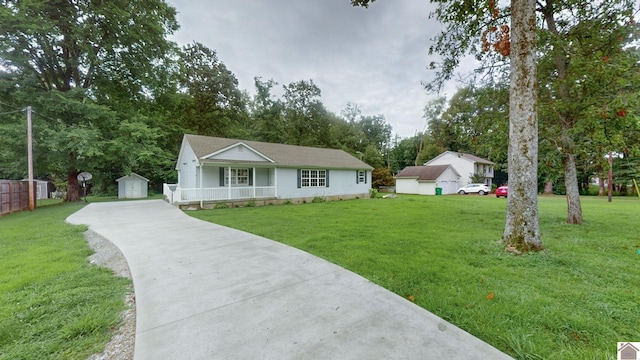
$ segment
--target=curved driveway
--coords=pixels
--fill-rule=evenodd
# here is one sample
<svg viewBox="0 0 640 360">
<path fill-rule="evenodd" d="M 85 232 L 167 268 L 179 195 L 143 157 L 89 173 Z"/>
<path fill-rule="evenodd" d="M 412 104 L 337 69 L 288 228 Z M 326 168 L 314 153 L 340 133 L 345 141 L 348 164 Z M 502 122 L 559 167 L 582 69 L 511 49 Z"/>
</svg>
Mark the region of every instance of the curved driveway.
<svg viewBox="0 0 640 360">
<path fill-rule="evenodd" d="M 94 231 L 114 243 L 123 253 L 130 267 L 135 290 L 137 317 L 135 351 L 135 359 L 452 359 L 511 359 L 507 355 L 408 301 L 347 270 L 304 252 L 258 236 L 195 219 L 160 199 L 126 202 L 92 203 L 67 218 L 71 224 L 86 224 Z"/>
</svg>

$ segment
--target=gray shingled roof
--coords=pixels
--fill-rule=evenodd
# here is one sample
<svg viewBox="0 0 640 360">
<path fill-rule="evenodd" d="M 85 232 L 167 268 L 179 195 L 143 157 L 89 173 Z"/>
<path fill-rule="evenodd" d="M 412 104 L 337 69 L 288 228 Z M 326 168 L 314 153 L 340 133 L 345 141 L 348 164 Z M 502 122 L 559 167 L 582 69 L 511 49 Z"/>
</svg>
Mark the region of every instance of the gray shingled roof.
<svg viewBox="0 0 640 360">
<path fill-rule="evenodd" d="M 431 180 L 435 181 L 446 169 L 450 167 L 450 165 L 432 165 L 428 166 L 409 166 L 404 168 L 401 172 L 396 175 L 396 178 L 416 178 L 416 176 L 418 180 Z"/>
<path fill-rule="evenodd" d="M 477 156 L 465 153 L 461 153 L 453 151 L 445 151 L 434 158 L 426 162 L 425 164 L 428 164 L 439 158 L 440 158 L 446 154 L 450 154 L 459 157 L 464 158 L 471 161 L 475 163 L 487 164 L 491 165 L 495 165 L 495 163 L 490 161 L 491 160 L 484 159 Z"/>
<path fill-rule="evenodd" d="M 198 158 L 206 156 L 225 148 L 241 142 L 252 148 L 272 160 L 278 165 L 284 167 L 300 167 L 304 166 L 318 168 L 343 169 L 373 170 L 373 168 L 367 164 L 342 150 L 270 143 L 224 138 L 212 137 L 197 135 L 185 134 L 184 139 L 188 142 Z"/>
<path fill-rule="evenodd" d="M 484 159 L 474 155 L 464 153 L 460 153 L 462 156 L 463 157 L 473 161 L 477 163 L 492 164 L 492 165 L 496 163 L 489 161 L 491 160 Z"/>
</svg>

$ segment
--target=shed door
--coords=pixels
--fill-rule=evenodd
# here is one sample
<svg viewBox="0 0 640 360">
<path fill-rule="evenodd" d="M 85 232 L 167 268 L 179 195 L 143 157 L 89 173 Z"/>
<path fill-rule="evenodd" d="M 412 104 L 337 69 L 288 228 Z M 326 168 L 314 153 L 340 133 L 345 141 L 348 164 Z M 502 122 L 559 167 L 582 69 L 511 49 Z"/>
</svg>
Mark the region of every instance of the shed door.
<svg viewBox="0 0 640 360">
<path fill-rule="evenodd" d="M 125 193 L 127 198 L 137 198 L 141 197 L 140 186 L 140 182 L 135 180 L 130 180 L 126 181 L 126 188 Z"/>
</svg>

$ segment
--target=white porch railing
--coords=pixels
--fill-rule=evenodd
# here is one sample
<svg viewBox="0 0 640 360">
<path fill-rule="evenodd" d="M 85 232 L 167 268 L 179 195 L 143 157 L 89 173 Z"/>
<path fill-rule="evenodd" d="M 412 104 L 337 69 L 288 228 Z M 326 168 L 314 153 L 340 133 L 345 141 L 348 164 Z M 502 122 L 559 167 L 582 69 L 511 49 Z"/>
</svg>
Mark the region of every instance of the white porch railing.
<svg viewBox="0 0 640 360">
<path fill-rule="evenodd" d="M 163 189 L 163 194 L 169 202 L 174 203 L 200 201 L 244 200 L 245 199 L 255 199 L 275 197 L 276 191 L 274 186 L 229 187 L 202 188 L 181 188 L 173 184 L 164 184 Z M 171 191 L 171 187 L 176 190 Z"/>
</svg>

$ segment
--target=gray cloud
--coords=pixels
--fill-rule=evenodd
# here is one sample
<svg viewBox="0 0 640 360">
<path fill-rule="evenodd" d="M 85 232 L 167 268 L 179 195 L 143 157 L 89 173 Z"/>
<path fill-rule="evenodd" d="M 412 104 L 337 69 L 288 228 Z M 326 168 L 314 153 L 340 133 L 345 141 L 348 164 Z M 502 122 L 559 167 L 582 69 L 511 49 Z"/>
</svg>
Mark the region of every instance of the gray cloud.
<svg viewBox="0 0 640 360">
<path fill-rule="evenodd" d="M 424 129 L 423 108 L 433 96 L 427 95 L 421 84 L 434 76 L 426 67 L 431 60 L 428 55 L 429 39 L 439 31 L 441 25 L 427 18 L 433 6 L 423 0 L 378 0 L 367 9 L 351 7 L 349 0 L 168 0 L 177 10 L 181 29 L 171 38 L 181 45 L 197 41 L 216 51 L 219 58 L 238 78 L 241 89 L 254 93 L 253 78 L 273 79 L 282 85 L 301 80 L 313 79 L 322 91 L 322 100 L 327 109 L 337 114 L 350 102 L 357 104 L 365 115 L 383 114 L 395 132 L 404 138 Z"/>
</svg>

